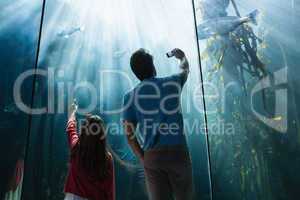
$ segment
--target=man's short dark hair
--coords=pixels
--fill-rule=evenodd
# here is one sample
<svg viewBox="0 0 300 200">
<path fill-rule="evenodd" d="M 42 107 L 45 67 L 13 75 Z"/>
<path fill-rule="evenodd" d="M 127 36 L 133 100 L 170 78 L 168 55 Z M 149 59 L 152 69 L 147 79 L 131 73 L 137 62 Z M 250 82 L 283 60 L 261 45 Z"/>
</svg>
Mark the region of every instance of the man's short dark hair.
<svg viewBox="0 0 300 200">
<path fill-rule="evenodd" d="M 140 81 L 141 79 L 141 81 L 145 79 L 150 78 L 156 75 L 156 72 L 155 67 L 153 63 L 153 56 L 148 53 L 147 53 L 145 49 L 140 49 L 138 50 L 132 54 L 130 61 L 131 68 L 133 72 Z"/>
</svg>

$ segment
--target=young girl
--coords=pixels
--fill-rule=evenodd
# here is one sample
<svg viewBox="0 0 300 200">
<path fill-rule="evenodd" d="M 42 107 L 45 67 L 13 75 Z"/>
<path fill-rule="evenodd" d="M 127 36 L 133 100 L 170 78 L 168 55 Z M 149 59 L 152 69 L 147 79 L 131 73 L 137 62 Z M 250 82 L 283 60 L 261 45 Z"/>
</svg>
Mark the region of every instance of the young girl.
<svg viewBox="0 0 300 200">
<path fill-rule="evenodd" d="M 106 148 L 105 131 L 105 125 L 102 119 L 96 115 L 87 116 L 81 127 L 80 135 L 77 134 L 76 121 L 75 114 L 77 110 L 77 106 L 74 102 L 71 107 L 70 113 L 67 125 L 68 140 L 71 153 L 69 170 L 65 186 L 66 200 L 82 200 L 86 199 L 91 200 L 115 200 L 114 174 L 113 159 L 111 155 Z"/>
</svg>

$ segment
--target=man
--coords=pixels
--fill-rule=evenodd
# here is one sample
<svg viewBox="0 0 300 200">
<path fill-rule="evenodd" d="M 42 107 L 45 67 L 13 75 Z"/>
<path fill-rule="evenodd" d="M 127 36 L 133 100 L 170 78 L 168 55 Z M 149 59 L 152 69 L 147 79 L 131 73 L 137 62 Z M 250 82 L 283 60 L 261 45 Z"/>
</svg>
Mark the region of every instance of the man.
<svg viewBox="0 0 300 200">
<path fill-rule="evenodd" d="M 166 200 L 175 198 L 177 200 L 188 200 L 192 198 L 193 191 L 191 162 L 183 129 L 184 125 L 181 110 L 180 101 L 181 91 L 187 79 L 189 72 L 189 65 L 184 53 L 179 49 L 174 49 L 172 53 L 180 62 L 181 73 L 163 78 L 157 78 L 152 56 L 145 49 L 140 49 L 133 54 L 130 61 L 132 71 L 141 82 L 131 91 L 124 96 L 124 106 L 123 119 L 124 127 L 129 144 L 135 154 L 140 160 L 144 167 L 146 179 L 146 183 L 149 193 L 150 200 Z M 134 132 L 139 132 L 143 144 L 140 144 Z"/>
</svg>

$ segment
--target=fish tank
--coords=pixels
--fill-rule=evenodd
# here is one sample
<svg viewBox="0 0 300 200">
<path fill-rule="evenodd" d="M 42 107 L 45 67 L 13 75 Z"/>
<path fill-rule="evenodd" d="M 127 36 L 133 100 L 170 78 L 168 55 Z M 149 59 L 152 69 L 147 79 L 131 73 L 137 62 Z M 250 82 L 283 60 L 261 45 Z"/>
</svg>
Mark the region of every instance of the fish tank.
<svg viewBox="0 0 300 200">
<path fill-rule="evenodd" d="M 85 0 L 0 0 L 0 69 L 1 75 L 0 122 L 1 137 L 0 144 L 0 199 L 9 200 L 61 200 L 65 199 L 64 186 L 69 164 L 69 151 L 66 132 L 67 112 L 69 104 L 76 98 L 80 109 L 87 113 L 99 114 L 107 124 L 109 148 L 114 152 L 116 200 L 149 200 L 146 188 L 144 170 L 130 149 L 122 126 L 120 111 L 125 93 L 139 83 L 131 71 L 129 62 L 131 54 L 139 48 L 146 48 L 153 56 L 159 78 L 178 72 L 178 62 L 165 54 L 176 47 L 183 49 L 190 63 L 190 75 L 182 93 L 182 109 L 187 140 L 192 162 L 194 189 L 193 199 L 215 200 L 299 200 L 300 171 L 300 94 L 297 89 L 300 85 L 299 73 L 300 51 L 297 44 L 300 40 L 300 2 L 293 0 L 282 1 L 278 0 L 192 0 L 188 1 L 172 0 Z M 79 120 L 85 116 L 78 115 Z"/>
</svg>

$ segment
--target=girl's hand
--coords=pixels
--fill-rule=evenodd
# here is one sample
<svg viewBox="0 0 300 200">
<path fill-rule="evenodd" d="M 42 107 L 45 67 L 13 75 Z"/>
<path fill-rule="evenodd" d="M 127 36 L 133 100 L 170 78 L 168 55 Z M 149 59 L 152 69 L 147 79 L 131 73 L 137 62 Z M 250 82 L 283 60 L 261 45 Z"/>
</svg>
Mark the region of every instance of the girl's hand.
<svg viewBox="0 0 300 200">
<path fill-rule="evenodd" d="M 77 100 L 74 100 L 69 109 L 69 113 L 71 114 L 76 113 L 78 109 L 78 105 L 76 101 Z"/>
</svg>

